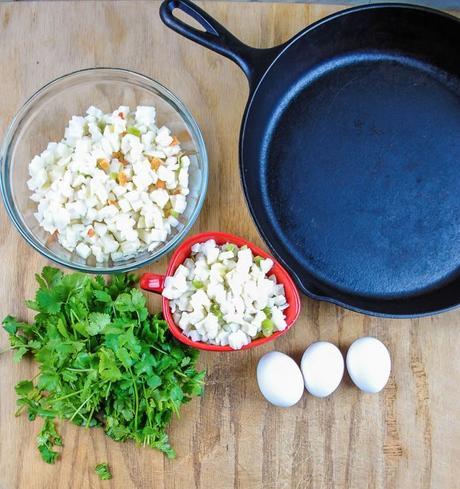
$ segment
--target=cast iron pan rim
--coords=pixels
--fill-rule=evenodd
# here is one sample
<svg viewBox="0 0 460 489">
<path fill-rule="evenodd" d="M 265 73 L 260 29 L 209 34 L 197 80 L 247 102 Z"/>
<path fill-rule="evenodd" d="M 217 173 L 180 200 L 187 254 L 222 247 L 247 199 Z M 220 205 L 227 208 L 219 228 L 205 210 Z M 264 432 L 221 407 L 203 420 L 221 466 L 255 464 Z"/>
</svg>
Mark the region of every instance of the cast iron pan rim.
<svg viewBox="0 0 460 489">
<path fill-rule="evenodd" d="M 397 9 L 408 9 L 425 12 L 452 20 L 460 24 L 460 20 L 452 15 L 429 7 L 406 3 L 392 3 L 385 2 L 358 6 L 334 13 L 311 24 L 299 32 L 282 46 L 280 51 L 266 69 L 250 95 L 244 111 L 242 122 L 240 129 L 239 156 L 240 178 L 244 193 L 247 206 L 260 235 L 274 256 L 289 272 L 293 277 L 298 287 L 304 294 L 312 299 L 333 304 L 364 315 L 386 318 L 399 319 L 421 318 L 440 314 L 458 308 L 460 304 L 456 304 L 435 310 L 418 313 L 387 313 L 361 308 L 326 295 L 315 294 L 304 286 L 302 281 L 296 272 L 271 245 L 271 242 L 257 218 L 252 205 L 244 176 L 243 159 L 243 145 L 248 116 L 258 90 L 271 68 L 293 43 L 311 31 L 334 19 L 361 11 L 386 8 Z"/>
<path fill-rule="evenodd" d="M 397 10 L 403 9 L 410 10 L 419 11 L 445 18 L 460 24 L 460 19 L 450 14 L 430 7 L 407 3 L 396 3 L 383 2 L 379 3 L 362 5 L 345 9 L 329 15 L 311 24 L 296 34 L 285 43 L 278 46 L 279 50 L 277 54 L 264 71 L 255 85 L 254 90 L 250 88 L 250 92 L 243 118 L 243 122 L 240 129 L 246 124 L 247 114 L 251 105 L 260 86 L 270 69 L 292 44 L 305 35 L 324 24 L 341 17 L 361 11 L 386 9 L 387 8 Z"/>
</svg>

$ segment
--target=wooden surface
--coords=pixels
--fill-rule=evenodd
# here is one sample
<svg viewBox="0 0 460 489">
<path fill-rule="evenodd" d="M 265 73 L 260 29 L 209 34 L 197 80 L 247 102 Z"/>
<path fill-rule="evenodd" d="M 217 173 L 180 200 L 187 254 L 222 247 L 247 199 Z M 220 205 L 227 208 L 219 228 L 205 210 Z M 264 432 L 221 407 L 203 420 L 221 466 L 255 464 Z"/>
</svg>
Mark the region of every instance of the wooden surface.
<svg viewBox="0 0 460 489">
<path fill-rule="evenodd" d="M 242 353 L 201 355 L 201 365 L 208 370 L 205 396 L 189 404 L 170 428 L 171 440 L 179 455 L 173 462 L 154 451 L 111 441 L 99 430 L 86 430 L 64 423 L 60 426 L 65 444 L 61 461 L 52 467 L 40 460 L 35 444 L 39 423 L 31 423 L 23 416 L 15 419 L 14 383 L 33 374 L 33 363 L 13 364 L 11 352 L 0 356 L 0 489 L 140 488 L 145 489 L 291 489 L 394 489 L 455 489 L 460 487 L 460 391 L 459 330 L 460 310 L 429 319 L 396 321 L 370 318 L 304 298 L 302 315 L 294 329 L 273 345 Z M 210 168 L 209 192 L 204 208 L 194 231 L 219 229 L 240 234 L 261 244 L 244 202 L 238 174 L 237 149 L 239 125 L 247 94 L 245 77 L 233 63 L 175 35 L 159 22 L 157 2 L 48 2 L 4 4 L 0 6 L 0 57 L 2 68 L 0 127 L 2 132 L 26 97 L 44 84 L 62 73 L 93 66 L 119 66 L 145 73 L 169 87 L 188 105 L 201 127 L 209 150 Z M 319 339 L 336 342 L 343 351 L 357 336 L 372 334 L 386 342 L 393 357 L 393 372 L 387 388 L 380 395 L 364 395 L 345 380 L 334 395 L 322 401 L 305 394 L 299 405 L 285 411 L 268 405 L 259 394 L 255 379 L 256 363 L 263 353 L 274 348 L 298 358 L 309 343 Z M 340 8 L 335 6 L 206 3 L 206 9 L 245 41 L 256 46 L 270 46 L 284 41 L 307 24 Z M 0 256 L 1 260 L 0 316 L 10 313 L 26 317 L 23 299 L 32 297 L 35 288 L 33 276 L 46 262 L 23 242 L 1 208 Z M 113 481 L 100 482 L 94 472 L 94 465 L 108 460 L 113 472 Z M 165 261 L 149 267 L 157 272 L 165 270 Z M 6 334 L 0 332 L 0 349 L 7 347 Z"/>
</svg>

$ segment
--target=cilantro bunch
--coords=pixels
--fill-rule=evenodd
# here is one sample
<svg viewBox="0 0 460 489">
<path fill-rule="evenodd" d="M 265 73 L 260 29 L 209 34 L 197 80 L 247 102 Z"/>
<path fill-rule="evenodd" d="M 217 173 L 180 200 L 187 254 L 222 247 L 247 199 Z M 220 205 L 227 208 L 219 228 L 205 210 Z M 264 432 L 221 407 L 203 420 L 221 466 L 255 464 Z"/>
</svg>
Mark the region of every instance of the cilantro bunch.
<svg viewBox="0 0 460 489">
<path fill-rule="evenodd" d="M 34 379 L 21 381 L 16 386 L 18 408 L 17 415 L 26 409 L 30 421 L 40 416 L 44 422 L 37 440 L 40 453 L 46 462 L 53 463 L 59 454 L 54 447 L 63 445 L 54 423 L 54 419 L 65 419 L 86 427 L 102 427 L 107 435 L 117 441 L 130 440 L 163 451 L 171 458 L 176 455 L 169 443 L 166 430 L 173 413 L 179 414 L 180 407 L 194 396 L 201 395 L 205 372 L 198 372 L 195 367 L 199 352 L 176 341 L 170 334 L 166 323 L 159 314 L 149 314 L 144 296 L 135 286 L 135 278 L 131 275 L 115 275 L 108 284 L 101 276 L 94 277 L 78 273 L 64 274 L 55 268 L 45 267 L 40 275 L 36 276 L 39 287 L 34 301 L 27 301 L 28 307 L 38 312 L 32 324 L 21 322 L 10 316 L 5 318 L 3 324 L 15 353 L 14 358 L 17 362 L 26 354 L 31 354 L 39 364 L 39 373 Z"/>
</svg>

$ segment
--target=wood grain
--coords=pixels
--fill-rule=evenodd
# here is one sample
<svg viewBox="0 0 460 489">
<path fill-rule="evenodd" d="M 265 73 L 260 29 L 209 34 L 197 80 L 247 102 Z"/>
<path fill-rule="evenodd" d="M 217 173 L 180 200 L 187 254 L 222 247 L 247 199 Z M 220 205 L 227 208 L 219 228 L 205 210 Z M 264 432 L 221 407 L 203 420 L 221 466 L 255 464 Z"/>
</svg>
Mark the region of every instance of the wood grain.
<svg viewBox="0 0 460 489">
<path fill-rule="evenodd" d="M 127 489 L 228 489 L 366 489 L 455 489 L 460 487 L 460 414 L 460 370 L 458 338 L 459 311 L 415 321 L 370 318 L 304 298 L 302 315 L 294 329 L 274 345 L 243 353 L 201 355 L 201 365 L 208 370 L 206 396 L 189 404 L 171 426 L 170 435 L 179 457 L 169 462 L 158 452 L 108 440 L 100 430 L 78 429 L 64 422 L 60 427 L 65 444 L 61 460 L 52 467 L 42 462 L 34 445 L 39 423 L 31 423 L 23 416 L 15 419 L 14 383 L 34 373 L 33 363 L 13 364 L 11 352 L 0 356 L 0 489 L 122 488 Z M 188 105 L 200 125 L 208 147 L 211 171 L 208 196 L 202 214 L 193 231 L 222 230 L 240 234 L 262 245 L 247 210 L 241 191 L 237 162 L 238 129 L 248 90 L 244 76 L 234 64 L 173 34 L 160 23 L 157 2 L 84 2 L 29 2 L 0 5 L 0 58 L 3 66 L 0 123 L 1 133 L 25 99 L 45 83 L 63 73 L 94 66 L 119 66 L 145 73 L 169 87 Z M 387 388 L 379 395 L 363 395 L 346 379 L 332 397 L 320 401 L 306 394 L 298 405 L 285 411 L 268 405 L 260 396 L 255 379 L 256 364 L 261 355 L 274 347 L 298 359 L 307 345 L 317 339 L 333 341 L 344 351 L 355 338 L 367 334 L 375 335 L 387 344 L 393 356 L 393 372 Z M 254 46 L 267 47 L 284 41 L 304 26 L 336 10 L 338 6 L 217 3 L 208 2 L 204 7 L 244 41 Z M 22 301 L 34 295 L 33 272 L 39 271 L 46 261 L 26 245 L 0 209 L 1 317 L 9 313 L 28 317 Z M 95 464 L 108 461 L 113 471 L 113 481 L 100 482 L 94 472 Z M 149 270 L 164 271 L 166 260 L 151 266 Z M 0 349 L 7 346 L 6 335 L 0 332 Z"/>
</svg>

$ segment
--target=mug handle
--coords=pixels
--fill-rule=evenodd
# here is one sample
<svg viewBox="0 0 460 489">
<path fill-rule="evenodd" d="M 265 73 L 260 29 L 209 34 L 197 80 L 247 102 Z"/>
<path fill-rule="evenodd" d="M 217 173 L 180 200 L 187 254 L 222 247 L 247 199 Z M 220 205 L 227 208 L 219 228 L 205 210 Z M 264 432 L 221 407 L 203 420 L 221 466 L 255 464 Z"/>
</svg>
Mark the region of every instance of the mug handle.
<svg viewBox="0 0 460 489">
<path fill-rule="evenodd" d="M 140 279 L 139 285 L 143 290 L 159 294 L 161 294 L 164 288 L 165 276 L 160 274 L 150 273 L 144 273 Z"/>
</svg>

